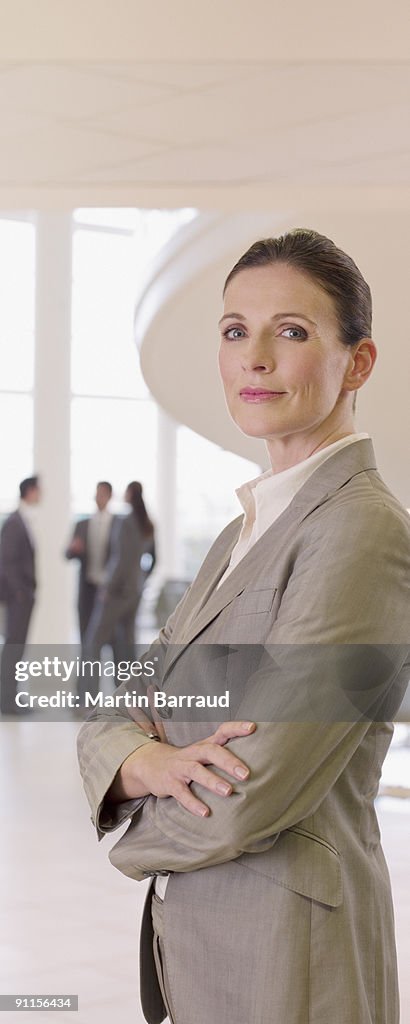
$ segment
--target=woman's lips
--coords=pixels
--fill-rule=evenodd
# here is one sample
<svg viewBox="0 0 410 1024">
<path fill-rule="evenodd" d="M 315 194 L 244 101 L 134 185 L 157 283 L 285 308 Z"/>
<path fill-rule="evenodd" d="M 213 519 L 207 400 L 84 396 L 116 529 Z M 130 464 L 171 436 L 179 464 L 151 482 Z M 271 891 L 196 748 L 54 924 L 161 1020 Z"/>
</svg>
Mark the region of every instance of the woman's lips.
<svg viewBox="0 0 410 1024">
<path fill-rule="evenodd" d="M 240 391 L 240 396 L 242 400 L 252 403 L 259 403 L 277 399 L 283 396 L 286 392 L 278 392 L 261 389 L 246 389 L 246 388 Z"/>
</svg>

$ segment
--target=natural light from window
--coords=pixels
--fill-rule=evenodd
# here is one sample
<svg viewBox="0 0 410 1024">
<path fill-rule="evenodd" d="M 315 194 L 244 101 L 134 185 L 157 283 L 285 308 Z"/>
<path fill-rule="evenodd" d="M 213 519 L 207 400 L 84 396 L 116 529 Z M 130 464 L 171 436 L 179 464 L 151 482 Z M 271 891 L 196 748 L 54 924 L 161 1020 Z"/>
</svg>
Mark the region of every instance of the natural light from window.
<svg viewBox="0 0 410 1024">
<path fill-rule="evenodd" d="M 35 244 L 34 225 L 26 220 L 5 217 L 0 219 L 0 277 L 1 283 L 0 330 L 0 435 L 3 440 L 1 477 L 0 514 L 9 511 L 17 504 L 18 482 L 32 472 L 33 448 L 33 398 L 32 393 L 34 378 L 34 324 Z"/>
</svg>

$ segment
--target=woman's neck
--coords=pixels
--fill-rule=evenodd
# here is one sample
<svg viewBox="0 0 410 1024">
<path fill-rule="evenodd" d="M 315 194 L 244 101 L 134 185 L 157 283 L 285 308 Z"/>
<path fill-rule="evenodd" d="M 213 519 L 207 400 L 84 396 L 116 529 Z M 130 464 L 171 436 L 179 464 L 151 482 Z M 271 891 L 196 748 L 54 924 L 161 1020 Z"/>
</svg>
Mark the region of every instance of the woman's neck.
<svg viewBox="0 0 410 1024">
<path fill-rule="evenodd" d="M 303 461 L 315 453 L 344 438 L 356 432 L 353 419 L 350 423 L 326 433 L 320 432 L 308 436 L 304 435 L 293 435 L 289 437 L 273 438 L 267 439 L 268 452 L 273 473 L 279 473 Z"/>
</svg>

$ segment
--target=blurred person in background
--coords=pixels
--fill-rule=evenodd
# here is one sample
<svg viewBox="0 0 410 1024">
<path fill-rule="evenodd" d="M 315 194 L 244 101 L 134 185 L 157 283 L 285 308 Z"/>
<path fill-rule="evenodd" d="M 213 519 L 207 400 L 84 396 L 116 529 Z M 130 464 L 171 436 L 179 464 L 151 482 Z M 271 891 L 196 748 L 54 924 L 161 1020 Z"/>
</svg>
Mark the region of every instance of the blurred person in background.
<svg viewBox="0 0 410 1024">
<path fill-rule="evenodd" d="M 115 529 L 115 517 L 108 507 L 112 494 L 112 485 L 106 481 L 99 481 L 96 487 L 95 502 L 97 507 L 96 511 L 92 516 L 82 519 L 76 523 L 71 540 L 65 552 L 65 557 L 70 560 L 77 559 L 79 563 L 78 609 L 80 638 L 83 643 L 94 607 L 98 590 L 105 582 L 107 564 L 112 553 L 112 548 Z"/>
<path fill-rule="evenodd" d="M 94 608 L 84 640 L 83 659 L 99 659 L 102 647 L 109 644 L 112 648 L 115 662 L 122 660 L 132 660 L 134 656 L 135 634 L 135 622 L 146 579 L 155 562 L 155 540 L 154 527 L 148 515 L 144 502 L 142 484 L 136 480 L 127 485 L 124 497 L 125 502 L 131 506 L 131 511 L 124 517 L 118 517 L 115 532 L 110 559 L 106 569 L 105 582 L 99 590 Z M 147 555 L 150 563 L 147 569 L 143 566 Z"/>
<path fill-rule="evenodd" d="M 16 663 L 22 658 L 35 601 L 36 581 L 35 558 L 36 543 L 35 532 L 35 523 L 37 507 L 41 496 L 39 479 L 37 475 L 23 479 L 19 486 L 20 498 L 18 509 L 7 518 L 2 527 L 0 542 L 0 600 L 5 604 L 5 638 L 1 663 L 1 687 L 0 706 L 2 714 L 18 714 L 20 710 L 15 703 L 16 690 L 15 671 Z"/>
</svg>

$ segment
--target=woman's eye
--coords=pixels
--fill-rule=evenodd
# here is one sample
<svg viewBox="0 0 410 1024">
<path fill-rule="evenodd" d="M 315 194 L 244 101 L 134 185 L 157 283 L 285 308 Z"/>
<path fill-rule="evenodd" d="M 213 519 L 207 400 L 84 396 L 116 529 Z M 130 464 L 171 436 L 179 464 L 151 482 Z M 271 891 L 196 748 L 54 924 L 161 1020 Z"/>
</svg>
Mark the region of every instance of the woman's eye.
<svg viewBox="0 0 410 1024">
<path fill-rule="evenodd" d="M 285 328 L 280 332 L 291 339 L 298 340 L 303 340 L 307 338 L 307 332 L 303 328 L 295 326 Z"/>
<path fill-rule="evenodd" d="M 243 338 L 245 335 L 244 329 L 237 327 L 232 327 L 224 331 L 224 337 L 228 340 L 235 340 Z"/>
</svg>

